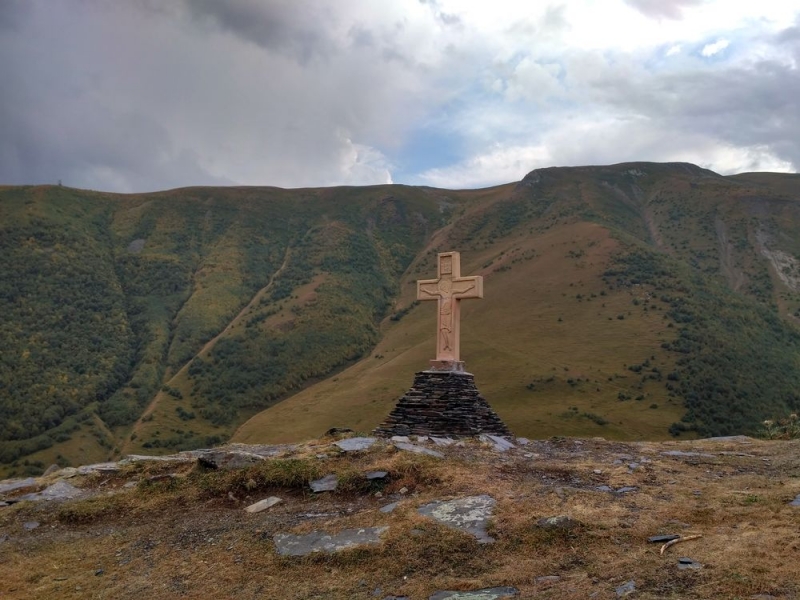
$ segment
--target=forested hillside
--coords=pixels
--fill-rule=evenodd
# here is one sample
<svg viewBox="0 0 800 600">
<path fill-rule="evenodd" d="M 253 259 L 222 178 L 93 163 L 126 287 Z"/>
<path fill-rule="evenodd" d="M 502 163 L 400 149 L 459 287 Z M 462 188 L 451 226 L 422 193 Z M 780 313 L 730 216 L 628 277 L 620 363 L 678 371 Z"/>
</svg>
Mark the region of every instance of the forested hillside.
<svg viewBox="0 0 800 600">
<path fill-rule="evenodd" d="M 0 459 L 8 473 L 36 472 L 51 463 L 87 462 L 137 450 L 162 451 L 208 445 L 227 439 L 249 418 L 236 437 L 247 441 L 313 438 L 334 424 L 367 430 L 377 424 L 433 353 L 433 309 L 413 301 L 414 279 L 435 275 L 435 251 L 461 250 L 464 273 L 486 276 L 486 299 L 464 304 L 463 355 L 490 402 L 519 435 L 599 435 L 624 439 L 753 432 L 762 420 L 800 409 L 800 337 L 796 326 L 800 309 L 800 175 L 752 174 L 724 177 L 688 164 L 636 163 L 606 167 L 537 169 L 519 183 L 484 190 L 452 191 L 397 186 L 288 190 L 273 188 L 190 188 L 150 194 L 116 195 L 50 186 L 0 188 Z"/>
</svg>

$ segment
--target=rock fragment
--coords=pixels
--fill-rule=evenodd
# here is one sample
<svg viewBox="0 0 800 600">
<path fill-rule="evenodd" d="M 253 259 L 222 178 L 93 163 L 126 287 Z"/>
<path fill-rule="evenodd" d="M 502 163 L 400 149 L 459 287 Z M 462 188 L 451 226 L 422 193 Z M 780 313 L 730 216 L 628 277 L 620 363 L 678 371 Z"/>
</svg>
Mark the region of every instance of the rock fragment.
<svg viewBox="0 0 800 600">
<path fill-rule="evenodd" d="M 379 544 L 381 534 L 387 530 L 387 526 L 371 527 L 356 529 L 347 529 L 335 534 L 328 534 L 319 530 L 305 535 L 283 534 L 276 534 L 273 538 L 278 553 L 282 556 L 304 556 L 316 552 L 335 552 L 362 545 L 374 545 Z"/>
<path fill-rule="evenodd" d="M 282 499 L 278 497 L 272 496 L 267 498 L 266 498 L 259 501 L 246 507 L 244 510 L 249 513 L 256 513 L 261 512 L 276 505 L 282 501 Z"/>
<path fill-rule="evenodd" d="M 329 491 L 335 491 L 338 485 L 338 477 L 334 474 L 329 474 L 321 478 L 310 482 L 310 486 L 313 492 L 317 493 Z"/>
<path fill-rule="evenodd" d="M 443 454 L 437 451 L 413 444 L 409 443 L 401 442 L 395 442 L 394 445 L 398 449 L 415 453 L 429 455 L 438 458 L 444 458 Z"/>
<path fill-rule="evenodd" d="M 352 438 L 348 438 L 337 441 L 333 443 L 345 452 L 350 452 L 363 451 L 369 449 L 377 440 L 377 438 L 371 437 L 356 437 Z"/>
<path fill-rule="evenodd" d="M 508 586 L 487 588 L 469 591 L 439 591 L 430 596 L 428 600 L 498 600 L 517 597 L 520 593 L 518 589 Z"/>
<path fill-rule="evenodd" d="M 447 526 L 463 531 L 472 535 L 481 543 L 493 543 L 495 539 L 488 535 L 486 528 L 488 521 L 492 517 L 493 508 L 496 502 L 491 496 L 485 494 L 446 501 L 439 501 L 427 504 L 418 509 L 418 513 L 431 518 Z"/>
<path fill-rule="evenodd" d="M 634 593 L 636 591 L 635 582 L 634 580 L 630 580 L 616 588 L 615 590 L 617 598 L 622 598 Z"/>
</svg>

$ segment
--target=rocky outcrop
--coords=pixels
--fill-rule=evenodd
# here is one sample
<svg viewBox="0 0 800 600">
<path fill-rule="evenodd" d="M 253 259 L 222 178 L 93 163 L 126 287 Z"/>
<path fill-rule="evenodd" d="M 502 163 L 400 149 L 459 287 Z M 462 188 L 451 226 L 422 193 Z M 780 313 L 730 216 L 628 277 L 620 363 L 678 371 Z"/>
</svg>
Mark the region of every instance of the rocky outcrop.
<svg viewBox="0 0 800 600">
<path fill-rule="evenodd" d="M 443 436 L 474 436 L 482 434 L 492 434 L 500 436 L 511 436 L 510 431 L 489 405 L 485 398 L 481 396 L 475 384 L 473 375 L 464 372 L 450 371 L 421 371 L 416 374 L 412 388 L 401 398 L 385 422 L 374 431 L 375 435 L 388 436 L 424 435 Z"/>
</svg>

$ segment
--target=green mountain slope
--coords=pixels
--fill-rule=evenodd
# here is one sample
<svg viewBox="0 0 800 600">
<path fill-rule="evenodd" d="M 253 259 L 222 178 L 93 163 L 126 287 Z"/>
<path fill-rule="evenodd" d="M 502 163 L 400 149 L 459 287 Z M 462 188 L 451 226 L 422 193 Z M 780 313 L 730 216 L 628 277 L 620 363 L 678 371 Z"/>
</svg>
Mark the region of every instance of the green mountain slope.
<svg viewBox="0 0 800 600">
<path fill-rule="evenodd" d="M 800 341 L 795 327 L 800 307 L 800 176 L 755 173 L 724 177 L 688 164 L 635 163 L 603 167 L 537 169 L 518 183 L 484 190 L 451 191 L 401 186 L 289 190 L 270 188 L 190 188 L 152 194 L 114 195 L 52 187 L 0 187 L 0 337 L 0 458 L 7 472 L 33 472 L 52 462 L 90 462 L 123 452 L 203 446 L 229 438 L 254 441 L 310 439 L 333 425 L 368 430 L 379 422 L 433 354 L 434 309 L 414 303 L 414 280 L 433 276 L 436 251 L 461 250 L 464 273 L 486 276 L 486 299 L 464 303 L 462 352 L 483 393 L 520 436 L 595 435 L 624 439 L 662 438 L 671 434 L 722 434 L 753 431 L 761 420 L 798 409 Z"/>
</svg>

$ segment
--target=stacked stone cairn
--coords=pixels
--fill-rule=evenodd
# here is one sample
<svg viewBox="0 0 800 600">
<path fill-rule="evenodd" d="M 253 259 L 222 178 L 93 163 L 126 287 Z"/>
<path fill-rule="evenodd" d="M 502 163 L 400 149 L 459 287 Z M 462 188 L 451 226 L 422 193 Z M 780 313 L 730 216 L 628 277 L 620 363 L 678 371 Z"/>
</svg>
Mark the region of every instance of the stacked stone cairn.
<svg viewBox="0 0 800 600">
<path fill-rule="evenodd" d="M 489 405 L 476 387 L 473 375 L 462 371 L 448 371 L 429 370 L 416 373 L 413 386 L 399 401 L 385 422 L 375 429 L 374 434 L 388 437 L 397 435 L 472 436 L 487 434 L 502 436 L 510 436 L 511 432 Z"/>
</svg>

